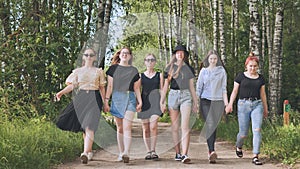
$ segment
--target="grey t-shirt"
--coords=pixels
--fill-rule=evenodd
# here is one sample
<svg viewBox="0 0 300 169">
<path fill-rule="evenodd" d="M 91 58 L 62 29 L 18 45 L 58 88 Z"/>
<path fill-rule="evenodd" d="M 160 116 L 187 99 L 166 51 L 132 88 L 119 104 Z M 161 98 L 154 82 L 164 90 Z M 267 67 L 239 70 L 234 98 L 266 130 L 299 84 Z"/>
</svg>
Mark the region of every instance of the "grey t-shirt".
<svg viewBox="0 0 300 169">
<path fill-rule="evenodd" d="M 114 64 L 113 66 L 112 64 L 106 72 L 107 75 L 113 77 L 113 90 L 120 91 L 134 91 L 134 82 L 136 82 L 140 77 L 137 68 L 136 68 L 132 66 L 122 66 L 118 64 Z"/>
</svg>

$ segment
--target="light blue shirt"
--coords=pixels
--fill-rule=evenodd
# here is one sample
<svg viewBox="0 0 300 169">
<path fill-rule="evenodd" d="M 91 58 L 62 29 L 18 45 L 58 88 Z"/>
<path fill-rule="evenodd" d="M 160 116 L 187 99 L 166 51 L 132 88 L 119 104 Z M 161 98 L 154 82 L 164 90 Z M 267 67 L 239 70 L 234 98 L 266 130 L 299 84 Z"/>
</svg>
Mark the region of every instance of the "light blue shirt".
<svg viewBox="0 0 300 169">
<path fill-rule="evenodd" d="M 227 84 L 227 76 L 225 70 L 222 66 L 218 66 L 214 68 L 209 70 L 208 68 L 202 68 L 199 74 L 196 87 L 196 93 L 198 97 L 203 98 L 210 100 L 223 100 L 223 94 L 228 92 L 226 88 Z"/>
</svg>

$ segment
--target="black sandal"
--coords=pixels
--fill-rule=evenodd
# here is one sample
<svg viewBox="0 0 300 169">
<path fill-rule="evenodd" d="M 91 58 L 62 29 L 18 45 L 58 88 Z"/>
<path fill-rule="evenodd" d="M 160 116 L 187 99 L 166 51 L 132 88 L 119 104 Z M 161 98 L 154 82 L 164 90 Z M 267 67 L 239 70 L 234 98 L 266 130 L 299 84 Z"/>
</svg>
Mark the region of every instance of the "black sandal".
<svg viewBox="0 0 300 169">
<path fill-rule="evenodd" d="M 159 156 L 157 155 L 155 151 L 152 151 L 151 155 L 152 153 L 151 158 L 154 160 L 158 160 Z"/>
<path fill-rule="evenodd" d="M 259 161 L 258 157 L 253 157 L 252 159 L 252 163 L 256 165 L 262 165 L 262 163 L 263 162 Z"/>
<path fill-rule="evenodd" d="M 243 153 L 241 148 L 239 148 L 241 150 L 238 150 L 238 146 L 237 148 L 236 146 L 236 155 L 240 158 L 244 157 L 243 156 Z"/>
<path fill-rule="evenodd" d="M 148 152 L 145 158 L 145 160 L 151 160 L 152 158 L 152 153 L 150 152 Z"/>
</svg>

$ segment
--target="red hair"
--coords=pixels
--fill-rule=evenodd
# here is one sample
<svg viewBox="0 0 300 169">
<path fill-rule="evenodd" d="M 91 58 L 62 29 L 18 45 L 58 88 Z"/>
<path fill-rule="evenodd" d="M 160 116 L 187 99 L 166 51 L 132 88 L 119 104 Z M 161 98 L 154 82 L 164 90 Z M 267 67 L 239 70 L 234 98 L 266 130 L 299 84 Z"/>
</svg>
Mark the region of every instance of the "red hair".
<svg viewBox="0 0 300 169">
<path fill-rule="evenodd" d="M 258 57 L 255 56 L 253 52 L 250 52 L 250 53 L 245 62 L 245 68 L 249 62 L 250 61 L 256 61 L 257 63 L 258 64 L 259 64 L 259 60 Z"/>
</svg>

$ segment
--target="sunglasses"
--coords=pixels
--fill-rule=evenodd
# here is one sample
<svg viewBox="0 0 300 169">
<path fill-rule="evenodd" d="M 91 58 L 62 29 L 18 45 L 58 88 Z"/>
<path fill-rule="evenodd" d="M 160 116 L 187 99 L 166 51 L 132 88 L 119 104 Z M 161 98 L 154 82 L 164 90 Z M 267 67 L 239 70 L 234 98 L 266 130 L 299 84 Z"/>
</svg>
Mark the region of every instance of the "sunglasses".
<svg viewBox="0 0 300 169">
<path fill-rule="evenodd" d="M 151 62 L 155 62 L 157 60 L 153 58 L 151 59 L 144 59 L 144 61 Z"/>
<path fill-rule="evenodd" d="M 89 57 L 94 57 L 96 55 L 94 54 L 83 54 L 84 56 Z"/>
</svg>

